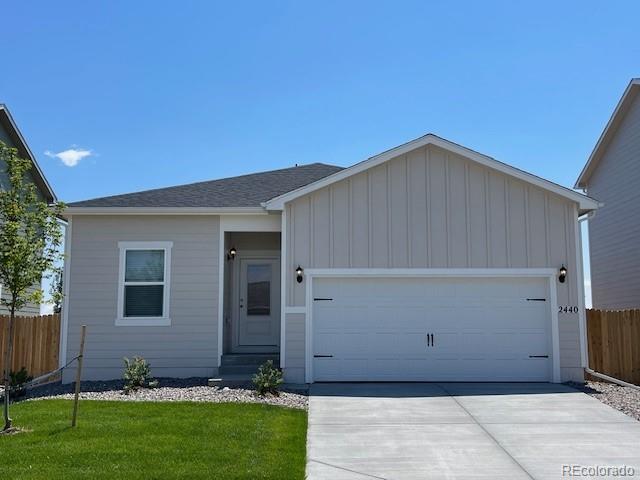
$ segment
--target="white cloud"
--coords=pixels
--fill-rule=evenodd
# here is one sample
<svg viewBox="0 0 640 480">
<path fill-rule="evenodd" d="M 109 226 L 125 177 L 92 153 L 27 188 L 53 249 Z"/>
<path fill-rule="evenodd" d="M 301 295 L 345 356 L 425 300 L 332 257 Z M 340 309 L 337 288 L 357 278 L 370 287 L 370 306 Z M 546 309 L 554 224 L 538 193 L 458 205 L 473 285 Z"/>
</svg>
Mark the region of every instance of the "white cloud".
<svg viewBox="0 0 640 480">
<path fill-rule="evenodd" d="M 89 150 L 77 148 L 71 148 L 66 150 L 56 153 L 46 150 L 44 154 L 52 158 L 57 158 L 62 161 L 63 164 L 69 167 L 73 167 L 77 165 L 81 160 L 94 154 Z"/>
</svg>

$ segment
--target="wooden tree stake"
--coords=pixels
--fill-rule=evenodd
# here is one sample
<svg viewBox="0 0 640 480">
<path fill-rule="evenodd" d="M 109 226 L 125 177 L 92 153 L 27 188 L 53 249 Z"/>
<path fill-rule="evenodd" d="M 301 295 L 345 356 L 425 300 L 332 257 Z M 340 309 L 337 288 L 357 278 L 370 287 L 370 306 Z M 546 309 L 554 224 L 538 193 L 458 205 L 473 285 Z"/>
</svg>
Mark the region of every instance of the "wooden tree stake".
<svg viewBox="0 0 640 480">
<path fill-rule="evenodd" d="M 76 375 L 75 386 L 75 393 L 73 413 L 72 422 L 72 427 L 76 426 L 79 399 L 83 361 L 84 347 L 85 343 L 86 325 L 82 325 L 81 330 L 81 335 L 80 348 L 78 358 L 78 363 Z"/>
</svg>

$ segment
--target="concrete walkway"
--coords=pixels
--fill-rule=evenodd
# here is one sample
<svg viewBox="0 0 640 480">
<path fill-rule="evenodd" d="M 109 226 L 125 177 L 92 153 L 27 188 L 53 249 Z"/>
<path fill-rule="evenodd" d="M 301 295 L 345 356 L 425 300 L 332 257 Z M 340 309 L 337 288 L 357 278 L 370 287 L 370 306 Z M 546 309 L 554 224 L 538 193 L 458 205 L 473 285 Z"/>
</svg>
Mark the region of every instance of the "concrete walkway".
<svg viewBox="0 0 640 480">
<path fill-rule="evenodd" d="M 309 480 L 418 479 L 536 479 L 573 478 L 563 473 L 563 465 L 633 467 L 636 475 L 627 478 L 640 478 L 640 423 L 584 394 L 564 385 L 542 384 L 372 384 L 313 384 L 310 393 L 307 476 Z M 601 475 L 596 478 L 619 478 Z"/>
</svg>

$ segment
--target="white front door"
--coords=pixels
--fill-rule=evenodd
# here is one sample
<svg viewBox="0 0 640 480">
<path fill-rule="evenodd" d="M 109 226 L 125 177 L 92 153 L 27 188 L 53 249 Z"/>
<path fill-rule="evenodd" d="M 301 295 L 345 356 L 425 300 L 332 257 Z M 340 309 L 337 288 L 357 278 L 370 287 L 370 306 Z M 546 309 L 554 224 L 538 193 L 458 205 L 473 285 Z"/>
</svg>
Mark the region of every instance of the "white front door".
<svg viewBox="0 0 640 480">
<path fill-rule="evenodd" d="M 319 278 L 313 280 L 313 380 L 321 381 L 550 381 L 552 377 L 551 315 L 548 280 L 543 278 Z"/>
<path fill-rule="evenodd" d="M 280 260 L 276 258 L 240 258 L 239 267 L 238 308 L 237 346 L 242 350 L 250 350 L 261 351 L 277 349 L 280 337 Z"/>
</svg>

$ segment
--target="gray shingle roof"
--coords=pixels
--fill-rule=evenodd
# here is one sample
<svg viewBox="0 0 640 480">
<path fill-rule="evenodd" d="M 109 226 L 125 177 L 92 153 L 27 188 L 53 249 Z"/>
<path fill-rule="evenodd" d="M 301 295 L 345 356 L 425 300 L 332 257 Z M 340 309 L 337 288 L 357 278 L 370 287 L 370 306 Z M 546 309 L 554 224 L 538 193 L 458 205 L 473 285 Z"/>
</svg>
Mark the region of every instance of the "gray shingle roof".
<svg viewBox="0 0 640 480">
<path fill-rule="evenodd" d="M 344 169 L 341 167 L 319 163 L 300 166 L 221 179 L 105 197 L 69 203 L 69 207 L 198 207 L 258 207 L 265 201 L 319 180 Z"/>
</svg>

